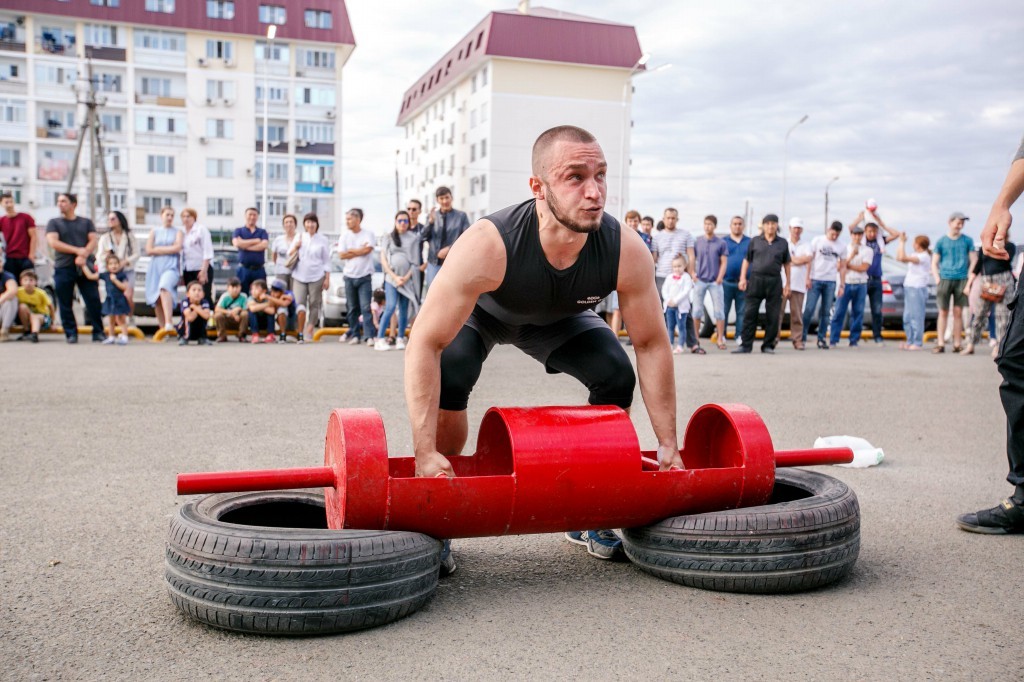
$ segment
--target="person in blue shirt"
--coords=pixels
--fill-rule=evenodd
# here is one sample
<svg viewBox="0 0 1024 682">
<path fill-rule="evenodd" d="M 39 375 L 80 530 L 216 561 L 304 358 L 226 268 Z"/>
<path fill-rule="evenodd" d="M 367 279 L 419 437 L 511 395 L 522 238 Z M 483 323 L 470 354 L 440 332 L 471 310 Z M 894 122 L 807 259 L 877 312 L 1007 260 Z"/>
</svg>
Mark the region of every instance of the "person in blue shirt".
<svg viewBox="0 0 1024 682">
<path fill-rule="evenodd" d="M 864 238 L 864 245 L 872 250 L 874 254 L 872 262 L 868 269 L 867 298 L 870 307 L 872 334 L 874 343 L 883 345 L 882 329 L 883 279 L 882 261 L 886 245 L 898 239 L 901 231 L 888 227 L 878 213 L 877 208 L 872 211 L 868 209 L 861 211 L 851 224 L 851 229 L 866 220 Z M 886 234 L 879 238 L 879 229 L 884 230 Z"/>
<path fill-rule="evenodd" d="M 279 279 L 275 279 L 268 294 L 270 300 L 276 310 L 276 317 L 279 334 L 277 343 L 285 343 L 288 329 L 292 329 L 298 332 L 302 330 L 298 328 L 297 319 L 297 306 L 294 293 L 286 287 L 286 283 Z"/>
<path fill-rule="evenodd" d="M 964 291 L 969 272 L 973 268 L 976 256 L 973 240 L 968 236 L 962 234 L 965 222 L 970 219 L 961 212 L 955 212 L 949 216 L 948 233 L 939 239 L 933 252 L 932 265 L 933 276 L 938 283 L 937 290 L 938 318 L 937 326 L 938 334 L 937 344 L 932 353 L 945 353 L 945 333 L 952 300 L 953 332 L 953 351 L 957 353 L 961 351 L 961 337 L 963 330 L 963 308 L 969 304 L 968 297 Z"/>
<path fill-rule="evenodd" d="M 269 236 L 266 230 L 257 226 L 259 215 L 258 209 L 251 207 L 245 210 L 245 225 L 234 230 L 232 244 L 238 249 L 239 263 L 236 274 L 242 285 L 242 291 L 249 295 L 252 282 L 259 279 L 266 279 L 265 263 L 266 253 L 269 243 Z"/>
<path fill-rule="evenodd" d="M 743 217 L 735 216 L 731 219 L 730 228 L 730 233 L 725 240 L 727 251 L 727 266 L 723 282 L 724 292 L 724 315 L 727 322 L 729 315 L 730 309 L 735 303 L 735 338 L 738 344 L 742 334 L 742 325 L 744 312 L 745 292 L 739 288 L 739 282 L 743 261 L 745 260 L 750 240 L 744 233 L 745 223 Z"/>
</svg>

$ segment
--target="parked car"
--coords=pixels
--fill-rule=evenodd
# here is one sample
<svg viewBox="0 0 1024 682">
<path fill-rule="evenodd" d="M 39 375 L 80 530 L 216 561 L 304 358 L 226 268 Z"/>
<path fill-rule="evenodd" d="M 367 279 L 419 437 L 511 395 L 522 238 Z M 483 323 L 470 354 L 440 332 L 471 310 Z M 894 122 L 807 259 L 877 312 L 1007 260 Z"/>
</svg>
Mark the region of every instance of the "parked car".
<svg viewBox="0 0 1024 682">
<path fill-rule="evenodd" d="M 228 246 L 214 247 L 213 272 L 213 300 L 210 305 L 216 305 L 216 301 L 227 289 L 227 280 L 235 276 L 238 263 L 238 253 L 235 247 Z M 146 303 L 145 278 L 151 256 L 143 255 L 136 263 L 136 286 L 134 291 L 133 312 L 135 316 L 150 317 L 155 315 L 153 308 Z M 177 290 L 178 301 L 182 300 L 185 295 L 185 288 L 180 281 Z"/>
<path fill-rule="evenodd" d="M 331 269 L 328 289 L 324 293 L 320 324 L 324 327 L 340 327 L 347 324 L 347 301 L 343 274 L 344 262 L 337 255 L 336 248 L 332 247 L 331 256 Z M 382 272 L 375 270 L 371 280 L 373 290 L 384 287 L 384 276 Z"/>
</svg>

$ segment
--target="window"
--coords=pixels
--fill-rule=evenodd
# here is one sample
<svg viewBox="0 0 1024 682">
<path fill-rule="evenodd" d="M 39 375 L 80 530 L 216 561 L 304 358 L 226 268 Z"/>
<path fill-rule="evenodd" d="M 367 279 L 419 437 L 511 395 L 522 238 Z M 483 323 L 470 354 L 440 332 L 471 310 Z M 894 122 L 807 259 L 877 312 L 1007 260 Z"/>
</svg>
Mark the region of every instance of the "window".
<svg viewBox="0 0 1024 682">
<path fill-rule="evenodd" d="M 487 179 L 486 175 L 480 175 L 480 189 L 481 193 L 486 192 L 487 186 Z"/>
<path fill-rule="evenodd" d="M 482 103 L 480 109 L 480 123 L 486 122 L 488 113 L 488 103 Z"/>
<path fill-rule="evenodd" d="M 259 5 L 259 23 L 282 25 L 286 23 L 286 12 L 285 7 L 274 5 Z"/>
<path fill-rule="evenodd" d="M 316 68 L 335 69 L 335 54 L 333 51 L 313 50 L 304 50 L 299 58 L 302 65 L 307 68 Z"/>
<path fill-rule="evenodd" d="M 171 14 L 175 12 L 175 0 L 146 0 L 145 5 L 145 9 L 150 12 L 155 12 Z"/>
<path fill-rule="evenodd" d="M 102 113 L 100 117 L 101 125 L 104 132 L 111 133 L 111 132 L 118 133 L 122 132 L 123 128 L 123 120 L 121 114 Z"/>
<path fill-rule="evenodd" d="M 18 149 L 4 148 L 0 148 L 0 167 L 21 168 L 21 151 Z"/>
<path fill-rule="evenodd" d="M 147 77 L 141 77 L 140 90 L 141 94 L 145 96 L 170 97 L 171 87 L 171 81 L 169 78 Z"/>
<path fill-rule="evenodd" d="M 134 29 L 134 42 L 136 48 L 166 51 L 184 52 L 185 48 L 185 36 L 181 33 L 174 33 L 162 31 L 154 31 Z"/>
<path fill-rule="evenodd" d="M 271 124 L 267 126 L 269 142 L 272 146 L 282 142 L 286 139 L 285 126 L 280 124 Z M 262 142 L 264 138 L 264 127 L 261 123 L 256 129 L 258 142 Z"/>
<path fill-rule="evenodd" d="M 486 157 L 487 153 L 487 140 L 485 139 L 480 141 L 480 157 L 482 158 Z"/>
<path fill-rule="evenodd" d="M 114 47 L 118 46 L 118 30 L 116 26 L 108 25 L 102 25 L 86 24 L 84 28 L 85 40 L 86 44 L 96 46 L 107 46 Z"/>
<path fill-rule="evenodd" d="M 207 58 L 229 60 L 233 59 L 233 43 L 230 41 L 214 40 L 207 40 L 206 49 L 206 54 Z"/>
<path fill-rule="evenodd" d="M 174 157 L 163 155 L 147 155 L 147 172 L 155 174 L 174 174 Z"/>
<path fill-rule="evenodd" d="M 302 104 L 307 104 L 319 106 L 335 106 L 335 89 L 332 87 L 306 87 L 300 86 L 296 88 L 296 102 Z"/>
<path fill-rule="evenodd" d="M 478 75 L 474 74 L 471 80 L 471 93 L 475 93 L 477 89 L 477 76 Z"/>
<path fill-rule="evenodd" d="M 40 47 L 46 52 L 54 54 L 63 54 L 67 51 L 72 51 L 76 41 L 75 33 L 73 29 L 68 29 L 60 27 L 50 27 L 43 25 L 40 31 Z"/>
<path fill-rule="evenodd" d="M 121 150 L 117 148 L 104 148 L 104 163 L 105 167 L 108 172 L 117 172 L 122 170 L 122 161 Z M 98 202 L 102 205 L 103 202 Z"/>
<path fill-rule="evenodd" d="M 123 90 L 122 76 L 118 74 L 103 73 L 96 77 L 96 80 L 100 90 L 104 92 L 121 93 Z"/>
<path fill-rule="evenodd" d="M 328 123 L 320 123 L 304 121 L 297 121 L 295 124 L 295 134 L 297 139 L 301 139 L 311 143 L 334 143 L 335 125 Z"/>
<path fill-rule="evenodd" d="M 329 165 L 305 163 L 300 163 L 295 165 L 296 175 L 296 183 L 304 183 L 319 184 L 325 181 L 333 181 L 333 166 Z"/>
<path fill-rule="evenodd" d="M 271 103 L 288 103 L 288 88 L 284 85 L 277 85 L 271 84 L 268 89 Z M 262 84 L 256 85 L 256 101 L 261 104 L 264 98 L 264 89 Z"/>
<path fill-rule="evenodd" d="M 280 162 L 268 162 L 268 181 L 288 181 L 288 164 Z M 257 180 L 262 180 L 263 168 L 262 162 L 257 162 L 255 170 L 255 175 Z"/>
<path fill-rule="evenodd" d="M 142 197 L 144 209 L 147 214 L 158 214 L 164 206 L 171 206 L 173 201 L 173 197 L 161 196 L 144 196 Z"/>
<path fill-rule="evenodd" d="M 305 25 L 307 28 L 332 29 L 332 15 L 330 11 L 320 10 L 311 10 L 307 9 L 305 12 Z"/>
<path fill-rule="evenodd" d="M 135 127 L 137 132 L 158 134 L 173 135 L 179 130 L 184 131 L 185 129 L 184 116 L 173 116 L 142 113 L 137 113 Z"/>
<path fill-rule="evenodd" d="M 206 174 L 208 178 L 233 178 L 233 161 L 230 159 L 222 159 L 208 158 L 206 164 Z"/>
<path fill-rule="evenodd" d="M 74 128 L 74 111 L 44 109 L 42 112 L 42 120 L 45 126 L 50 129 Z"/>
<path fill-rule="evenodd" d="M 477 110 L 473 109 L 470 113 L 470 127 L 472 128 L 476 127 L 477 123 Z"/>
<path fill-rule="evenodd" d="M 277 62 L 284 64 L 288 64 L 290 59 L 290 50 L 289 45 L 276 42 L 271 44 L 266 41 L 259 41 L 255 43 L 255 51 L 254 55 L 256 60 L 267 60 Z"/>
<path fill-rule="evenodd" d="M 235 83 L 232 81 L 216 80 L 207 80 L 207 99 L 234 99 L 235 95 Z"/>
<path fill-rule="evenodd" d="M 77 72 L 74 68 L 60 67 L 44 64 L 36 64 L 36 79 L 38 84 L 53 85 L 65 85 L 73 84 L 77 78 Z"/>
<path fill-rule="evenodd" d="M 207 214 L 213 216 L 229 216 L 233 215 L 233 199 L 229 198 L 208 197 L 207 202 Z"/>
<path fill-rule="evenodd" d="M 480 71 L 481 83 L 481 87 L 486 86 L 487 84 L 487 68 L 485 67 Z"/>
<path fill-rule="evenodd" d="M 0 80 L 8 80 L 19 79 L 20 69 L 18 64 L 5 64 L 0 67 Z"/>
<path fill-rule="evenodd" d="M 207 0 L 206 7 L 207 18 L 222 19 L 229 20 L 234 18 L 235 14 L 235 4 L 233 0 Z"/>
<path fill-rule="evenodd" d="M 116 8 L 120 6 L 120 0 L 90 0 L 90 4 L 94 6 L 102 6 Z"/>
<path fill-rule="evenodd" d="M 210 138 L 223 139 L 233 139 L 233 121 L 226 119 L 207 119 L 206 126 L 206 136 Z"/>
<path fill-rule="evenodd" d="M 110 202 L 109 209 L 114 210 L 123 210 L 126 205 L 126 192 L 111 192 L 109 196 Z M 98 191 L 95 197 L 95 205 L 101 207 L 106 207 L 106 197 Z"/>
<path fill-rule="evenodd" d="M 287 198 L 280 196 L 269 196 L 267 203 L 267 215 L 272 218 L 277 217 L 283 217 L 287 212 Z M 263 206 L 263 200 L 262 196 L 257 195 L 256 205 Z"/>
<path fill-rule="evenodd" d="M 470 162 L 474 162 L 476 159 L 476 146 L 477 145 L 473 144 L 470 147 Z"/>
</svg>

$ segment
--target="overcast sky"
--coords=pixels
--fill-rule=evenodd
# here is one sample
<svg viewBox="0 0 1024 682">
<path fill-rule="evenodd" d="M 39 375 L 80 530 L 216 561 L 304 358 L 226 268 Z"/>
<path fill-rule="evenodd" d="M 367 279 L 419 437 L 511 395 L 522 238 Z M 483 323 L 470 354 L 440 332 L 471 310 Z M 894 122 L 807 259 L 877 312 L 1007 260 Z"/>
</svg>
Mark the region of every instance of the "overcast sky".
<svg viewBox="0 0 1024 682">
<path fill-rule="evenodd" d="M 877 200 L 880 214 L 892 225 L 912 233 L 941 234 L 950 212 L 960 210 L 972 218 L 968 232 L 976 237 L 1024 131 L 1024 14 L 1019 0 L 900 2 L 710 2 L 650 0 L 548 0 L 534 4 L 635 25 L 643 50 L 651 54 L 650 67 L 669 62 L 672 68 L 636 77 L 630 203 L 641 212 L 659 217 L 665 205 L 679 208 L 683 227 L 699 232 L 704 214 L 741 215 L 748 199 L 757 217 L 782 210 L 783 141 L 786 131 L 806 113 L 810 118 L 790 135 L 786 215 L 804 217 L 810 235 L 823 230 L 825 184 L 839 175 L 830 192 L 830 218 L 848 222 L 871 196 Z M 515 2 L 472 0 L 444 3 L 404 0 L 347 0 L 357 47 L 344 72 L 343 205 L 364 207 L 370 227 L 389 228 L 394 208 L 394 154 L 401 136 L 394 125 L 403 91 L 490 11 L 515 7 Z M 1014 213 L 1021 227 L 1016 241 L 1024 241 L 1024 206 Z"/>
</svg>

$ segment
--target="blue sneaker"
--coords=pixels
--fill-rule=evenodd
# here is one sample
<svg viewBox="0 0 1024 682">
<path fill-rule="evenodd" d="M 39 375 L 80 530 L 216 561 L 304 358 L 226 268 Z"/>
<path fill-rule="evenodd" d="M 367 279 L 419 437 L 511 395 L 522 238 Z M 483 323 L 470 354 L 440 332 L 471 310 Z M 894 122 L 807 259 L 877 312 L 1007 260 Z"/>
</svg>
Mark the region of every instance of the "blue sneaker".
<svg viewBox="0 0 1024 682">
<path fill-rule="evenodd" d="M 439 577 L 447 577 L 456 571 L 457 567 L 454 557 L 451 551 L 451 544 L 450 540 L 444 540 L 441 558 Z"/>
<path fill-rule="evenodd" d="M 611 530 L 592 530 L 590 531 L 572 531 L 565 533 L 565 537 L 571 542 L 585 546 L 590 555 L 603 560 L 609 560 L 622 551 L 622 542 Z"/>
<path fill-rule="evenodd" d="M 570 531 L 565 533 L 565 538 L 571 542 L 584 546 L 587 546 L 586 531 Z"/>
</svg>

